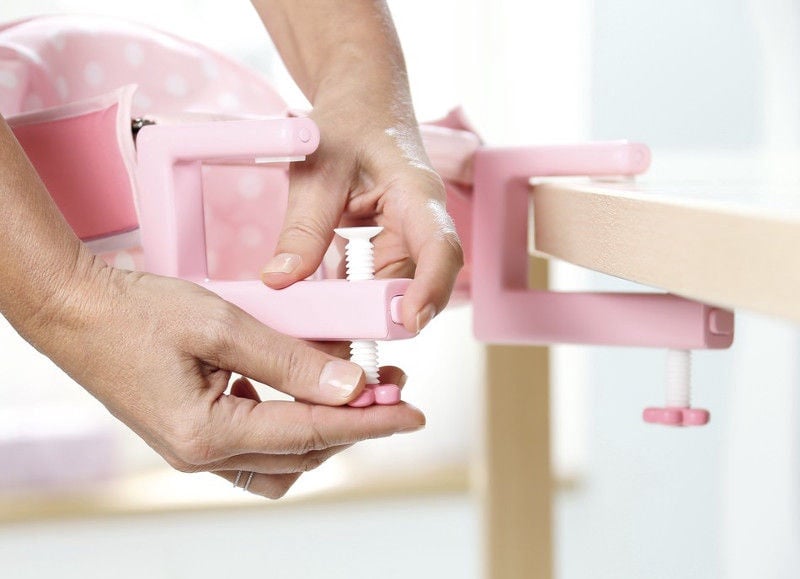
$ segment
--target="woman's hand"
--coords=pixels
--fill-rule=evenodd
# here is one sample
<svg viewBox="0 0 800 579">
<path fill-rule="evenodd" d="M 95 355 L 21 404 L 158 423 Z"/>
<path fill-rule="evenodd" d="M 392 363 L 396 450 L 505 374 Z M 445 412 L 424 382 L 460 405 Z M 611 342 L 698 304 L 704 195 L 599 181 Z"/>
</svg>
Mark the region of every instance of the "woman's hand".
<svg viewBox="0 0 800 579">
<path fill-rule="evenodd" d="M 445 189 L 439 176 L 433 171 L 422 144 L 411 101 L 402 53 L 386 2 L 366 0 L 252 0 L 294 78 L 313 106 L 312 117 L 320 128 L 321 142 L 318 150 L 304 162 L 292 164 L 288 210 L 275 255 L 263 271 L 263 281 L 272 288 L 281 288 L 307 277 L 317 269 L 333 237 L 333 229 L 340 225 L 381 225 L 385 229 L 375 240 L 377 277 L 414 277 L 402 303 L 402 319 L 407 330 L 418 331 L 446 306 L 457 275 L 463 263 L 462 250 L 452 221 L 445 209 Z"/>
<path fill-rule="evenodd" d="M 332 239 L 333 229 L 339 226 L 375 224 L 385 228 L 375 239 L 376 277 L 414 277 L 403 301 L 402 320 L 408 330 L 418 332 L 446 306 L 459 270 L 463 264 L 463 254 L 454 225 L 445 208 L 445 190 L 441 179 L 431 167 L 422 146 L 416 125 L 377 119 L 351 105 L 347 106 L 316 106 L 311 116 L 320 127 L 322 138 L 319 149 L 304 162 L 292 164 L 288 210 L 275 255 L 264 270 L 263 279 L 272 288 L 281 288 L 311 275 L 319 265 Z"/>
<path fill-rule="evenodd" d="M 241 310 L 195 284 L 175 279 L 123 271 L 95 263 L 92 269 L 72 291 L 65 288 L 25 324 L 26 337 L 80 383 L 172 465 L 182 472 L 211 471 L 233 482 L 238 470 L 255 473 L 248 490 L 274 499 L 282 496 L 300 475 L 355 442 L 421 428 L 425 418 L 417 409 L 405 404 L 358 409 L 340 406 L 355 398 L 364 387 L 364 374 L 358 366 L 271 330 Z M 299 401 L 261 401 L 249 381 L 241 377 L 225 395 L 232 373 L 239 373 L 280 390 Z M 398 368 L 383 368 L 385 378 L 403 383 L 403 374 Z"/>
</svg>

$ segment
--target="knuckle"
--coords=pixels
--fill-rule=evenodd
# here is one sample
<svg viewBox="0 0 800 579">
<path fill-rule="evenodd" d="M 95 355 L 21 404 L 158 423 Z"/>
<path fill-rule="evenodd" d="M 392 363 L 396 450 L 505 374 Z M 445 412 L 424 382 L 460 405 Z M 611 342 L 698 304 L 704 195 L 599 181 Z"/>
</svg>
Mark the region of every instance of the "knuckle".
<svg viewBox="0 0 800 579">
<path fill-rule="evenodd" d="M 172 459 L 168 461 L 173 468 L 182 472 L 200 472 L 215 459 L 216 452 L 213 445 L 201 429 L 196 427 L 185 427 L 177 431 L 174 436 L 174 440 L 171 446 L 171 455 Z"/>
<path fill-rule="evenodd" d="M 299 472 L 308 472 L 314 470 L 320 466 L 325 462 L 326 457 L 319 453 L 312 453 L 303 458 L 301 462 Z"/>
<path fill-rule="evenodd" d="M 295 424 L 293 428 L 294 430 L 288 438 L 290 443 L 284 445 L 286 451 L 290 452 L 297 455 L 305 455 L 328 448 L 330 445 L 313 419 L 315 406 L 309 406 L 309 414 L 308 418 Z"/>
<path fill-rule="evenodd" d="M 312 452 L 326 449 L 332 445 L 330 443 L 319 427 L 320 421 L 318 415 L 318 406 L 309 406 L 310 419 L 308 422 L 307 436 L 305 438 L 309 447 L 306 452 Z"/>
<path fill-rule="evenodd" d="M 284 497 L 295 481 L 291 480 L 280 479 L 279 481 L 275 481 L 268 485 L 262 492 L 263 496 L 272 500 L 277 500 Z"/>
<path fill-rule="evenodd" d="M 307 374 L 309 369 L 308 354 L 298 343 L 287 349 L 283 358 L 284 366 L 283 368 L 286 385 L 292 385 L 301 384 L 305 382 L 304 378 Z"/>
<path fill-rule="evenodd" d="M 317 244 L 321 246 L 327 246 L 329 239 L 328 229 L 322 222 L 316 219 L 311 215 L 307 215 L 300 219 L 295 220 L 287 225 L 283 231 L 282 236 L 283 240 L 306 239 L 310 239 Z"/>
<path fill-rule="evenodd" d="M 455 230 L 447 231 L 443 236 L 443 240 L 449 247 L 455 261 L 459 268 L 463 267 L 465 260 L 463 248 L 459 237 Z"/>
<path fill-rule="evenodd" d="M 264 492 L 263 495 L 267 498 L 273 500 L 277 500 L 282 498 L 288 492 L 289 488 L 287 485 L 285 488 L 281 487 L 272 487 Z"/>
<path fill-rule="evenodd" d="M 311 436 L 304 432 L 304 436 L 302 436 L 292 451 L 298 454 L 306 454 L 312 452 L 319 449 L 318 441 Z"/>
<path fill-rule="evenodd" d="M 234 340 L 235 328 L 239 321 L 239 310 L 234 306 L 222 300 L 209 311 L 208 316 L 204 323 L 206 342 L 209 357 L 211 362 L 218 362 L 229 357 L 234 351 Z"/>
<path fill-rule="evenodd" d="M 198 472 L 198 466 L 191 463 L 182 458 L 181 458 L 176 455 L 171 455 L 166 458 L 167 463 L 174 469 L 180 472 L 189 474 Z"/>
</svg>

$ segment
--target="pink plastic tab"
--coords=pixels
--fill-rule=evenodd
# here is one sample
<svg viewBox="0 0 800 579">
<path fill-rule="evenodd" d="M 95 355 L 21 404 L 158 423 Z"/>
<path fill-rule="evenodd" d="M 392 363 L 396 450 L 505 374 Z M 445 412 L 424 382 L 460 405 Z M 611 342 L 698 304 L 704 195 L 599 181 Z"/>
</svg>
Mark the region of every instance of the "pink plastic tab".
<svg viewBox="0 0 800 579">
<path fill-rule="evenodd" d="M 733 334 L 734 330 L 734 316 L 733 312 L 714 308 L 709 313 L 709 323 L 710 331 L 714 334 L 722 336 L 729 336 Z"/>
<path fill-rule="evenodd" d="M 246 281 L 204 281 L 202 285 L 232 303 L 240 307 L 273 329 L 297 337 L 310 340 L 394 340 L 412 338 L 414 334 L 392 320 L 391 304 L 397 295 L 403 295 L 411 281 L 406 279 L 378 279 L 366 281 L 327 280 L 298 282 L 282 290 L 274 290 L 264 285 L 260 280 Z"/>
<path fill-rule="evenodd" d="M 380 384 L 372 387 L 375 394 L 375 403 L 379 405 L 393 405 L 398 404 L 401 400 L 401 390 L 399 386 L 394 384 Z"/>
<path fill-rule="evenodd" d="M 696 408 L 656 407 L 648 407 L 643 412 L 643 418 L 645 422 L 670 426 L 701 426 L 707 424 L 710 419 L 710 414 L 708 410 Z"/>
<path fill-rule="evenodd" d="M 354 400 L 349 403 L 348 402 L 348 406 L 358 408 L 368 407 L 375 404 L 375 394 L 372 388 L 368 387 L 365 387 L 361 394 Z"/>
</svg>

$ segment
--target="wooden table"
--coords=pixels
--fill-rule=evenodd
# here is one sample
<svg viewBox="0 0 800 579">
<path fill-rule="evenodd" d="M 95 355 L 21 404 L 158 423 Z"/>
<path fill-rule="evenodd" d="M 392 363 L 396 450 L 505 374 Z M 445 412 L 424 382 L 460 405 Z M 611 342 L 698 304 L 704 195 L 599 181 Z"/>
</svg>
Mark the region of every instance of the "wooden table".
<svg viewBox="0 0 800 579">
<path fill-rule="evenodd" d="M 800 151 L 769 155 L 660 155 L 656 151 L 652 170 L 638 181 L 596 182 L 585 180 L 536 180 L 531 182 L 533 226 L 530 253 L 538 257 L 552 257 L 586 268 L 712 304 L 755 311 L 800 322 Z M 495 579 L 549 578 L 553 576 L 552 503 L 554 491 L 550 463 L 549 374 L 547 348 L 489 347 L 488 352 L 486 410 L 484 430 L 482 503 L 484 512 L 486 576 Z M 547 268 L 544 259 L 532 259 L 532 287 L 547 287 Z"/>
</svg>

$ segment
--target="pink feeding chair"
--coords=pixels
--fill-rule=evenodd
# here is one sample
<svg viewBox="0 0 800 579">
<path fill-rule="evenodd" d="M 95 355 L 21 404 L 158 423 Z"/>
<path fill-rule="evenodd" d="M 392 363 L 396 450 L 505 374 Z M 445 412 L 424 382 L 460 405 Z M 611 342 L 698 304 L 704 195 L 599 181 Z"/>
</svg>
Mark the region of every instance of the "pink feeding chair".
<svg viewBox="0 0 800 579">
<path fill-rule="evenodd" d="M 115 265 L 185 278 L 204 285 L 278 330 L 310 340 L 391 340 L 411 337 L 399 322 L 399 304 L 410 280 L 374 280 L 358 282 L 330 279 L 323 267 L 314 278 L 279 291 L 268 290 L 258 279 L 259 270 L 275 245 L 286 206 L 288 163 L 314 153 L 320 136 L 312 121 L 290 116 L 283 101 L 262 78 L 243 67 L 204 48 L 143 27 L 106 19 L 59 16 L 22 21 L 0 28 L 0 107 L 76 233 Z M 467 264 L 457 283 L 457 297 L 472 300 L 477 338 L 490 342 L 533 343 L 561 342 L 688 349 L 729 347 L 733 338 L 733 313 L 667 294 L 559 293 L 527 290 L 528 181 L 532 176 L 633 176 L 647 170 L 650 153 L 644 145 L 622 142 L 502 149 L 485 147 L 458 110 L 441 120 L 421 128 L 433 165 L 447 181 L 448 205 L 464 244 Z M 680 356 L 668 406 L 645 411 L 646 421 L 675 425 L 704 424 L 709 413 L 690 407 Z"/>
</svg>

